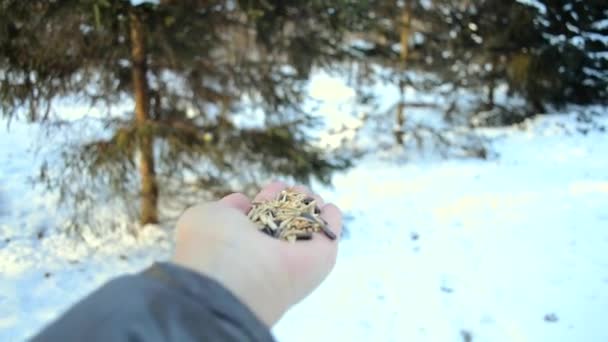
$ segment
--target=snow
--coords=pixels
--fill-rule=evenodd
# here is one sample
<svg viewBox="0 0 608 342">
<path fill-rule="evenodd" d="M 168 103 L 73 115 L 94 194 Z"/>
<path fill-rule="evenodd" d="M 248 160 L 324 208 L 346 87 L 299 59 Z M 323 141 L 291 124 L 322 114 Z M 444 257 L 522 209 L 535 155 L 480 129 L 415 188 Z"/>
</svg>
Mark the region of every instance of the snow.
<svg viewBox="0 0 608 342">
<path fill-rule="evenodd" d="M 608 331 L 604 328 L 608 305 L 608 256 L 603 252 L 608 246 L 608 215 L 605 210 L 608 199 L 608 163 L 603 152 L 608 146 L 606 134 L 568 135 L 560 128 L 564 118 L 542 119 L 527 131 L 501 132 L 497 148 L 502 157 L 494 162 L 448 161 L 439 164 L 394 166 L 381 164 L 367 164 L 335 179 L 336 190 L 329 196 L 357 218 L 347 224 L 352 238 L 343 243 L 335 271 L 317 291 L 288 314 L 275 330 L 279 338 L 288 341 L 320 340 L 377 341 L 460 341 L 462 331 L 470 331 L 474 341 L 602 341 L 608 339 Z M 303 321 L 315 326 L 300 335 L 293 333 L 304 326 Z M 558 322 L 544 322 L 544 316 L 555 314 Z"/>
<path fill-rule="evenodd" d="M 592 76 L 601 80 L 602 79 L 604 79 L 608 74 L 588 67 L 583 67 L 583 70 L 582 70 L 585 75 Z"/>
<path fill-rule="evenodd" d="M 361 118 L 354 115 L 352 112 L 355 107 L 355 93 L 353 89 L 349 87 L 339 78 L 325 73 L 317 73 L 315 77 L 310 82 L 308 90 L 309 95 L 314 108 L 315 115 L 319 118 L 323 119 L 326 129 L 321 132 L 310 132 L 318 137 L 318 143 L 319 147 L 332 150 L 339 148 L 345 141 L 350 141 L 354 140 L 358 130 L 363 124 Z"/>
<path fill-rule="evenodd" d="M 131 4 L 134 5 L 138 5 L 146 3 L 158 4 L 159 2 L 159 0 L 131 0 Z"/>
<path fill-rule="evenodd" d="M 71 304 L 117 274 L 137 271 L 154 260 L 167 259 L 170 246 L 170 236 L 161 227 L 147 226 L 137 237 L 126 233 L 130 227 L 122 216 L 124 224 L 107 230 L 105 236 L 96 236 L 89 230 L 85 230 L 76 239 L 60 233 L 66 217 L 57 207 L 58 196 L 44 192 L 40 187 L 32 186 L 31 179 L 35 174 L 40 161 L 38 148 L 34 148 L 33 140 L 47 139 L 43 131 L 34 125 L 29 126 L 13 121 L 9 131 L 3 132 L 0 141 L 0 220 L 0 341 L 20 341 L 33 334 Z M 121 219 L 121 214 L 100 205 L 99 219 L 108 218 Z"/>
<path fill-rule="evenodd" d="M 585 32 L 583 35 L 586 40 L 595 41 L 602 44 L 607 45 L 608 43 L 608 35 L 600 33 L 592 32 Z"/>
<path fill-rule="evenodd" d="M 592 24 L 592 28 L 596 30 L 604 30 L 608 28 L 608 18 L 604 18 L 604 19 L 598 21 Z"/>
<path fill-rule="evenodd" d="M 537 0 L 517 0 L 517 2 L 518 2 L 525 5 L 533 7 L 541 14 L 546 14 L 547 10 L 546 6 L 541 2 Z"/>
<path fill-rule="evenodd" d="M 272 331 L 280 341 L 462 341 L 467 334 L 475 341 L 608 341 L 605 319 L 608 315 L 608 192 L 608 135 L 600 130 L 608 125 L 605 115 L 596 118 L 597 126 L 577 121 L 575 113 L 533 119 L 518 127 L 480 131 L 491 140 L 499 158 L 491 160 L 435 160 L 404 164 L 368 157 L 351 170 L 334 176 L 334 188 L 315 187 L 326 198 L 343 208 L 348 235 L 342 240 L 336 269 L 314 293 L 290 310 Z M 59 233 L 66 219 L 56 210 L 58 197 L 28 183 L 40 161 L 30 143 L 41 134 L 36 126 L 13 122 L 10 130 L 0 135 L 0 316 L 0 341 L 18 341 L 29 337 L 80 298 L 114 276 L 139 271 L 155 260 L 167 260 L 173 245 L 169 229 L 148 225 L 134 237 L 127 222 L 101 237 L 85 230 L 77 240 Z M 353 94 L 342 88 L 335 102 L 348 101 Z M 100 218 L 119 215 L 100 206 Z M 324 97 L 339 85 L 332 85 L 316 95 Z"/>
</svg>

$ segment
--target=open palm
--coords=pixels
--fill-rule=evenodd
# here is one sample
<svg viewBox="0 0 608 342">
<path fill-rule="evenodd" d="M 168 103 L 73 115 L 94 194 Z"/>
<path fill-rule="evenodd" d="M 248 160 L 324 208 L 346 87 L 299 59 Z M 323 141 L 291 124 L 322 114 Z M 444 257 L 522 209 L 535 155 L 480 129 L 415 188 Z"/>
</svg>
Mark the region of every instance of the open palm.
<svg viewBox="0 0 608 342">
<path fill-rule="evenodd" d="M 312 240 L 298 242 L 294 244 L 272 238 L 258 231 L 255 225 L 245 216 L 253 204 L 244 194 L 236 193 L 226 196 L 217 202 L 204 204 L 191 208 L 183 214 L 177 225 L 175 261 L 215 278 L 249 306 L 259 317 L 269 325 L 274 324 L 288 308 L 298 302 L 312 292 L 330 272 L 335 263 L 338 245 L 337 240 L 331 241 L 321 234 L 315 234 Z M 292 189 L 314 197 L 321 208 L 321 215 L 335 234 L 339 236 L 341 231 L 341 212 L 334 204 L 324 204 L 322 199 L 303 186 L 297 186 Z M 287 185 L 280 182 L 274 182 L 263 188 L 253 201 L 273 200 Z"/>
</svg>

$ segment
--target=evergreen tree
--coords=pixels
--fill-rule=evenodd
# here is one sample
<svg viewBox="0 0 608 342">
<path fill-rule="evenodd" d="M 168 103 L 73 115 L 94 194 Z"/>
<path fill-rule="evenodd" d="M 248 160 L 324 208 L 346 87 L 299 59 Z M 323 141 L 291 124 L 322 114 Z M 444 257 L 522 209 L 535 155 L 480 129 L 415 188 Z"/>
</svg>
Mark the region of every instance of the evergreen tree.
<svg viewBox="0 0 608 342">
<path fill-rule="evenodd" d="M 541 37 L 540 42 L 535 48 L 533 56 L 526 68 L 526 81 L 518 85 L 531 101 L 539 101 L 559 105 L 570 103 L 584 104 L 606 102 L 608 98 L 608 11 L 605 1 L 593 0 L 589 1 L 577 0 L 564 1 L 544 0 L 530 4 L 535 13 L 534 29 Z"/>
<path fill-rule="evenodd" d="M 281 174 L 306 183 L 313 177 L 328 182 L 331 171 L 348 166 L 347 160 L 328 156 L 312 144 L 306 132 L 317 123 L 302 108 L 305 82 L 314 66 L 327 67 L 350 56 L 341 41 L 349 26 L 356 30 L 355 14 L 361 11 L 359 2 L 341 1 L 332 4 L 315 0 L 304 5 L 295 1 L 223 1 L 197 0 L 134 4 L 124 0 L 101 0 L 35 1 L 3 0 L 0 5 L 0 105 L 4 116 L 24 114 L 31 120 L 59 121 L 54 111 L 57 100 L 68 97 L 86 99 L 91 106 L 109 112 L 116 103 L 131 99 L 135 108 L 125 115 L 108 115 L 102 120 L 110 136 L 87 141 L 64 152 L 60 173 L 43 170 L 42 177 L 49 186 L 60 188 L 64 198 L 77 204 L 90 197 L 98 201 L 110 200 L 120 193 L 127 206 L 140 197 L 139 214 L 141 224 L 157 222 L 159 196 L 173 203 L 179 197 L 200 200 L 202 189 L 208 196 L 224 193 L 233 185 L 251 186 L 261 179 Z"/>
<path fill-rule="evenodd" d="M 369 21 L 367 31 L 356 38 L 366 41 L 357 48 L 368 57 L 365 62 L 379 65 L 394 72 L 387 78 L 403 91 L 404 85 L 425 91 L 440 89 L 449 105 L 446 109 L 446 118 L 452 121 L 463 122 L 478 120 L 477 124 L 510 124 L 544 112 L 547 105 L 605 102 L 607 85 L 606 81 L 607 13 L 601 1 L 556 1 L 444 0 L 422 1 L 413 0 L 400 2 L 380 1 L 368 14 L 370 18 L 383 18 Z M 525 101 L 524 107 L 496 103 L 496 89 L 500 84 L 508 85 L 509 97 L 518 97 Z M 458 113 L 457 105 L 459 88 L 477 96 L 478 103 L 473 111 L 469 108 Z M 403 95 L 393 111 L 397 138 L 402 134 L 407 102 Z M 366 79 L 376 83 L 379 78 L 372 67 L 365 67 Z M 387 79 L 384 69 L 381 76 Z"/>
</svg>

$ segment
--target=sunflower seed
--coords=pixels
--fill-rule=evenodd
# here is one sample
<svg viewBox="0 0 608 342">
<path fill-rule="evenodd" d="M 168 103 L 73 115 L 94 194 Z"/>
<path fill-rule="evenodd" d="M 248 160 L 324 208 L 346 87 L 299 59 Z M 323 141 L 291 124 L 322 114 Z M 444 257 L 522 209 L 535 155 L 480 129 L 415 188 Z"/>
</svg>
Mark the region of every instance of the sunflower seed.
<svg viewBox="0 0 608 342">
<path fill-rule="evenodd" d="M 300 233 L 295 235 L 297 240 L 311 240 L 313 236 L 314 235 L 310 232 L 306 232 L 308 233 Z"/>
<path fill-rule="evenodd" d="M 335 240 L 336 238 L 336 237 L 335 233 L 332 232 L 327 225 L 320 225 L 321 229 L 326 236 L 332 240 Z"/>
<path fill-rule="evenodd" d="M 325 226 L 328 224 L 319 215 L 321 211 L 313 198 L 302 193 L 288 189 L 283 191 L 273 200 L 253 203 L 252 209 L 247 216 L 253 222 L 265 233 L 279 239 L 290 241 L 304 240 L 311 239 L 315 232 L 321 232 L 329 238 L 334 239 L 336 238 L 335 234 Z"/>
<path fill-rule="evenodd" d="M 319 223 L 319 220 L 312 215 L 308 213 L 302 213 L 301 212 L 300 217 L 305 219 L 310 222 L 317 223 Z"/>
<path fill-rule="evenodd" d="M 310 197 L 307 197 L 302 200 L 302 202 L 303 204 L 308 205 L 313 202 L 314 202 L 314 199 Z"/>
</svg>

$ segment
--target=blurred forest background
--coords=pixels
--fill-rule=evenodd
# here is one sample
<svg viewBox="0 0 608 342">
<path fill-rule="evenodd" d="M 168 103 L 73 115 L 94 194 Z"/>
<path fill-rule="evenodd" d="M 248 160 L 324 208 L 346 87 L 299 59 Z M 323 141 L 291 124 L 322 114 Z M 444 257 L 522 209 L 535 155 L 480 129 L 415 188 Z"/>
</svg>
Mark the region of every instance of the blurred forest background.
<svg viewBox="0 0 608 342">
<path fill-rule="evenodd" d="M 39 172 L 39 181 L 61 193 L 63 203 L 79 215 L 90 216 L 95 203 L 118 200 L 143 224 L 155 223 L 188 204 L 235 190 L 255 191 L 261 181 L 273 177 L 306 183 L 315 180 L 328 184 L 332 173 L 352 166 L 366 152 L 345 144 L 332 150 L 315 143 L 315 131 L 324 124 L 307 103 L 307 83 L 318 71 L 342 76 L 356 89 L 364 129 L 375 130 L 380 148 L 397 148 L 429 139 L 446 148 L 456 147 L 467 156 L 487 159 L 489 152 L 481 141 L 455 140 L 453 130 L 513 124 L 562 106 L 608 103 L 608 8 L 604 0 L 476 0 L 359 1 L 181 0 L 138 2 L 123 0 L 0 0 L 0 111 L 5 118 L 42 123 L 52 133 L 77 124 L 80 119 L 66 118 L 58 104 L 67 101 L 84 104 L 98 113 L 94 118 L 102 133 L 92 138 L 78 137 L 76 130 Z M 441 126 L 418 124 L 409 119 L 411 108 L 429 107 L 444 120 Z M 373 105 L 381 99 L 380 84 L 394 86 L 401 95 L 385 110 Z M 408 88 L 433 95 L 431 101 L 421 101 L 408 95 Z"/>
</svg>

